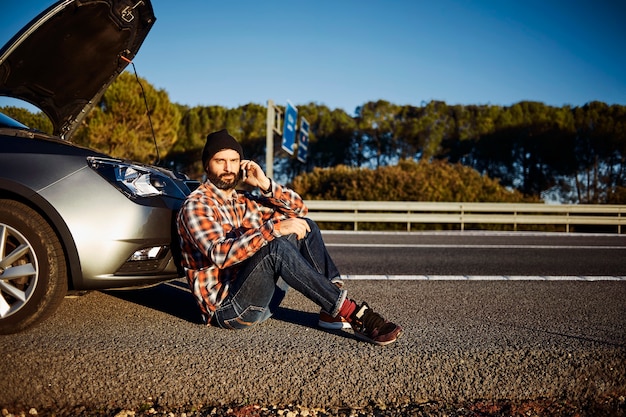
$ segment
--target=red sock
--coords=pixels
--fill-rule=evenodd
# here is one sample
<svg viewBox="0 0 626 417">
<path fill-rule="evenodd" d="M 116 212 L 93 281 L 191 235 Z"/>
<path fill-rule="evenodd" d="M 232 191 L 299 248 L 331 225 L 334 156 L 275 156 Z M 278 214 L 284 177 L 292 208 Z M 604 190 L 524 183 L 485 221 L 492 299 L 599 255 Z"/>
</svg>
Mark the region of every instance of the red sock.
<svg viewBox="0 0 626 417">
<path fill-rule="evenodd" d="M 355 302 L 352 300 L 348 298 L 346 298 L 343 303 L 339 311 L 338 315 L 350 322 L 352 313 L 354 312 L 357 306 Z"/>
</svg>

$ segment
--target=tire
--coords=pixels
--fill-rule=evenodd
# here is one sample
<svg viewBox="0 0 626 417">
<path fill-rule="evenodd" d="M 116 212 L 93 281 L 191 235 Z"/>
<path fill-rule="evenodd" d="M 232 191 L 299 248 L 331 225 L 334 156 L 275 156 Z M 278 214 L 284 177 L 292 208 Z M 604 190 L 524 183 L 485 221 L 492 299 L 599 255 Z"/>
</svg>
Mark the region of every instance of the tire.
<svg viewBox="0 0 626 417">
<path fill-rule="evenodd" d="M 16 333 L 31 327 L 52 314 L 63 300 L 68 288 L 67 267 L 62 246 L 54 231 L 44 218 L 31 208 L 19 202 L 11 200 L 0 200 L 0 334 Z"/>
</svg>

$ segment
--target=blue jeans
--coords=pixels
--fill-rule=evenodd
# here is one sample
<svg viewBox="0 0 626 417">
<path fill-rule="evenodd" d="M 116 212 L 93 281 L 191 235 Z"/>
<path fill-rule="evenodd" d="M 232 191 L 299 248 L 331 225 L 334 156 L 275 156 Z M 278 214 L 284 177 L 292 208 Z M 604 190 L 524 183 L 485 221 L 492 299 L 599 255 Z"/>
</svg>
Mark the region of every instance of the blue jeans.
<svg viewBox="0 0 626 417">
<path fill-rule="evenodd" d="M 346 297 L 346 291 L 339 288 L 330 281 L 341 276 L 328 253 L 316 223 L 306 218 L 311 230 L 299 241 L 294 233 L 271 241 L 251 257 L 238 265 L 237 278 L 232 282 L 227 296 L 213 316 L 212 323 L 224 328 L 240 329 L 249 327 L 267 320 L 273 314 L 285 295 L 290 286 L 317 304 L 332 315 L 336 315 Z"/>
</svg>

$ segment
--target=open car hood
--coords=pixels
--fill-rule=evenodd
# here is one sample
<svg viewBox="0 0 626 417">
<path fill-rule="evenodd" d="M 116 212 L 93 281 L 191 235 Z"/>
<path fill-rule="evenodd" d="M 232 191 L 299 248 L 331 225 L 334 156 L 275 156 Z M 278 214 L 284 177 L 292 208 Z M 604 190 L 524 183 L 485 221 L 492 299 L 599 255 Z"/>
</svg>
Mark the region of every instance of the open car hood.
<svg viewBox="0 0 626 417">
<path fill-rule="evenodd" d="M 156 20 L 150 0 L 63 0 L 55 3 L 36 17 L 11 39 L 0 51 L 0 95 L 12 97 L 26 101 L 41 109 L 51 119 L 55 135 L 68 139 L 84 117 L 98 101 L 106 89 L 133 59 L 151 28 Z"/>
</svg>

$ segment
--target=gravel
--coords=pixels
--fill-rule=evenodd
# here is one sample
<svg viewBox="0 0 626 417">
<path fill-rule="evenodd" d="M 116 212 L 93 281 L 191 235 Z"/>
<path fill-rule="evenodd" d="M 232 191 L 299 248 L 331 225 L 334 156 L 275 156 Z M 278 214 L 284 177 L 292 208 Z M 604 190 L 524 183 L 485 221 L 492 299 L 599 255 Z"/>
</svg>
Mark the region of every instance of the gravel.
<svg viewBox="0 0 626 417">
<path fill-rule="evenodd" d="M 187 417 L 224 416 L 247 417 L 384 417 L 398 416 L 433 417 L 532 417 L 536 416 L 619 417 L 626 417 L 626 398 L 622 396 L 606 396 L 582 403 L 549 399 L 521 401 L 478 401 L 456 404 L 429 402 L 421 404 L 412 404 L 388 406 L 372 405 L 360 408 L 311 408 L 294 405 L 280 406 L 240 405 L 206 405 L 200 406 L 162 407 L 149 401 L 136 409 L 92 409 L 80 406 L 64 409 L 39 409 L 24 407 L 8 407 L 1 410 L 2 417 L 50 416 L 59 417 L 133 417 L 148 416 Z"/>
</svg>

